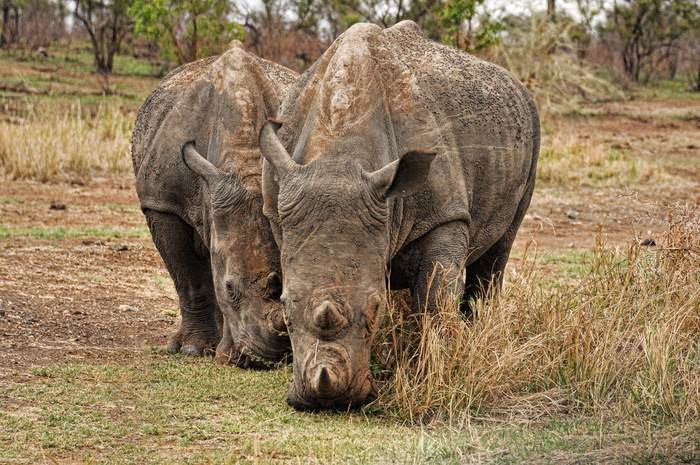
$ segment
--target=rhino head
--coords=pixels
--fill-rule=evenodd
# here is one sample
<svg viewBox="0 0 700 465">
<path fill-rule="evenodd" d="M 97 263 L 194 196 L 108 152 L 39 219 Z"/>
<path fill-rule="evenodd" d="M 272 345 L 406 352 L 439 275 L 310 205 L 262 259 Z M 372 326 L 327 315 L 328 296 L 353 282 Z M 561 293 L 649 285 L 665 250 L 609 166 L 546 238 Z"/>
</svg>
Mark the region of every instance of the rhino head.
<svg viewBox="0 0 700 465">
<path fill-rule="evenodd" d="M 223 338 L 216 351 L 216 360 L 222 363 L 231 363 L 243 368 L 262 368 L 266 365 L 265 361 L 285 361 L 289 355 L 290 346 L 282 314 L 282 306 L 279 299 L 282 291 L 282 283 L 279 273 L 279 253 L 267 219 L 260 210 L 262 201 L 260 192 L 247 187 L 235 173 L 222 171 L 199 154 L 191 142 L 184 146 L 182 153 L 185 164 L 205 181 L 207 188 L 203 190 L 204 202 L 208 210 L 210 229 L 209 251 L 217 302 L 224 317 Z"/>
<path fill-rule="evenodd" d="M 261 131 L 260 147 L 264 157 L 273 170 L 277 209 L 283 283 L 284 318 L 294 353 L 293 377 L 287 399 L 289 404 L 298 409 L 343 409 L 362 405 L 376 398 L 377 390 L 370 372 L 370 349 L 387 301 L 387 264 L 390 260 L 390 198 L 410 196 L 424 186 L 435 152 L 411 151 L 380 169 L 368 172 L 350 153 L 319 157 L 307 164 L 296 164 L 276 136 L 280 123 L 269 121 Z"/>
</svg>

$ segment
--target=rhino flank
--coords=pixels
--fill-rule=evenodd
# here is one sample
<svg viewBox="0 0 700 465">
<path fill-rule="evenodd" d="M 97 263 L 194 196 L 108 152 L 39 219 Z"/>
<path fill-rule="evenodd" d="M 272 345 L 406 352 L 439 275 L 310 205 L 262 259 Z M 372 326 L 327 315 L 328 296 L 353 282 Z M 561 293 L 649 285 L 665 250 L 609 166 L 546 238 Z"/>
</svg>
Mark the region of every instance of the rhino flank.
<svg viewBox="0 0 700 465">
<path fill-rule="evenodd" d="M 282 98 L 298 74 L 246 52 L 238 42 L 233 42 L 224 54 L 183 66 L 170 73 L 148 98 L 140 109 L 134 129 L 132 152 L 137 192 L 154 241 L 174 282 L 178 294 L 182 321 L 180 328 L 168 341 L 167 349 L 191 355 L 216 354 L 217 361 L 245 367 L 261 365 L 261 359 L 275 361 L 284 360 L 290 351 L 282 316 L 279 253 L 267 219 L 262 215 L 261 170 L 262 161 L 257 137 L 267 118 L 275 116 Z"/>
<path fill-rule="evenodd" d="M 533 192 L 539 145 L 539 120 L 534 102 L 527 90 L 508 71 L 460 51 L 428 40 L 414 22 L 406 21 L 386 30 L 365 23 L 353 26 L 293 85 L 281 106 L 279 120 L 267 122 L 260 135 L 260 146 L 266 161 L 263 168 L 264 211 L 270 220 L 281 254 L 284 314 L 294 354 L 293 378 L 288 395 L 289 404 L 299 409 L 344 408 L 362 405 L 376 397 L 376 388 L 370 373 L 370 347 L 387 300 L 388 272 L 392 289 L 411 288 L 413 311 L 435 310 L 434 290 L 440 285 L 427 283 L 436 266 L 445 272 L 437 276 L 463 288 L 462 311 L 469 313 L 469 299 L 482 293 L 489 284 L 499 285 L 515 235 L 528 207 Z"/>
</svg>

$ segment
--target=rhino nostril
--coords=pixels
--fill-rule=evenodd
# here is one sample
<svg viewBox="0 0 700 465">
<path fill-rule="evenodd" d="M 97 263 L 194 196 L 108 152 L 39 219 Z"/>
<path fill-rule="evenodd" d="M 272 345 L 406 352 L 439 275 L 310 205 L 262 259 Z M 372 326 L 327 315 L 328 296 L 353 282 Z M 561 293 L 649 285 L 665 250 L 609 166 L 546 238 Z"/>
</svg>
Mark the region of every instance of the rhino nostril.
<svg viewBox="0 0 700 465">
<path fill-rule="evenodd" d="M 265 289 L 264 293 L 266 298 L 272 300 L 279 300 L 281 297 L 283 289 L 282 288 L 282 282 L 279 274 L 275 272 L 270 272 L 266 280 Z"/>
</svg>

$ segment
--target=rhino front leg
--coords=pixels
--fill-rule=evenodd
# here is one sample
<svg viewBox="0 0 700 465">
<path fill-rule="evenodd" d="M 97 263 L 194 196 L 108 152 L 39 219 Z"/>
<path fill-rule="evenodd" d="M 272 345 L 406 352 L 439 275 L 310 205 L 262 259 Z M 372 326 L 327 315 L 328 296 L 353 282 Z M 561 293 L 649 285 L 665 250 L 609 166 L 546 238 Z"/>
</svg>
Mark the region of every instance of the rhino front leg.
<svg viewBox="0 0 700 465">
<path fill-rule="evenodd" d="M 147 210 L 145 213 L 150 231 L 157 249 L 161 255 L 172 279 L 179 297 L 179 305 L 182 318 L 181 327 L 168 341 L 167 350 L 194 356 L 213 355 L 217 345 L 221 339 L 221 313 L 217 305 L 209 255 L 196 231 L 177 215 Z"/>
<path fill-rule="evenodd" d="M 437 294 L 446 291 L 460 294 L 464 286 L 464 266 L 467 256 L 469 240 L 469 236 L 466 223 L 459 221 L 454 221 L 442 225 L 432 230 L 406 247 L 399 257 L 392 262 L 392 288 L 410 288 L 412 297 L 412 312 L 435 311 L 440 301 Z"/>
</svg>

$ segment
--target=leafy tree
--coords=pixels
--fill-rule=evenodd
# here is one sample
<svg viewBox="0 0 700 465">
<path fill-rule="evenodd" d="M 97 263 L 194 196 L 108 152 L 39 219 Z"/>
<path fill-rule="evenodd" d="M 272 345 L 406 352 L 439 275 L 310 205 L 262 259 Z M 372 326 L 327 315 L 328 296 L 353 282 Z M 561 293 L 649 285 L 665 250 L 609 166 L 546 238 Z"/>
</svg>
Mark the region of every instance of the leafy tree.
<svg viewBox="0 0 700 465">
<path fill-rule="evenodd" d="M 331 25 L 332 39 L 356 22 L 365 21 L 374 23 L 386 28 L 404 20 L 412 20 L 418 23 L 428 37 L 470 51 L 476 51 L 497 44 L 499 40 L 499 33 L 506 28 L 500 23 L 494 20 L 484 7 L 486 0 L 315 0 L 330 6 L 330 13 L 323 16 L 324 21 Z"/>
<path fill-rule="evenodd" d="M 132 22 L 127 13 L 131 0 L 74 0 L 74 16 L 83 26 L 90 38 L 93 50 L 97 70 L 104 73 L 111 73 L 113 69 L 113 62 L 114 56 L 118 51 L 124 38 L 131 29 Z"/>
<path fill-rule="evenodd" d="M 467 51 L 478 51 L 496 45 L 500 42 L 500 32 L 505 31 L 505 26 L 500 22 L 492 19 L 488 12 L 479 14 L 477 9 L 484 4 L 485 0 L 447 0 L 439 14 L 441 24 L 445 29 L 445 33 L 442 38 L 443 42 Z"/>
<path fill-rule="evenodd" d="M 625 73 L 635 82 L 640 81 L 643 71 L 648 70 L 644 79 L 649 80 L 651 75 L 650 68 L 656 55 L 657 61 L 667 59 L 681 37 L 691 29 L 691 18 L 697 14 L 699 7 L 695 0 L 621 0 L 619 4 L 615 5 L 609 15 L 608 22 L 604 30 L 619 36 L 621 44 L 620 51 Z"/>
<path fill-rule="evenodd" d="M 565 21 L 574 21 L 574 24 L 570 30 L 569 34 L 578 55 L 581 59 L 585 58 L 592 42 L 595 37 L 596 21 L 605 10 L 605 0 L 576 0 L 579 16 L 578 21 L 567 17 Z"/>
<path fill-rule="evenodd" d="M 688 15 L 688 20 L 690 24 L 690 30 L 688 35 L 686 44 L 687 56 L 687 76 L 691 89 L 696 92 L 700 92 L 700 11 L 695 10 Z"/>
<path fill-rule="evenodd" d="M 129 12 L 136 21 L 134 35 L 142 35 L 148 39 L 157 41 L 162 45 L 164 58 L 168 60 L 174 59 L 180 65 L 218 52 L 224 49 L 227 43 L 234 39 L 244 40 L 243 26 L 231 20 L 233 9 L 229 0 L 134 0 Z"/>
</svg>

